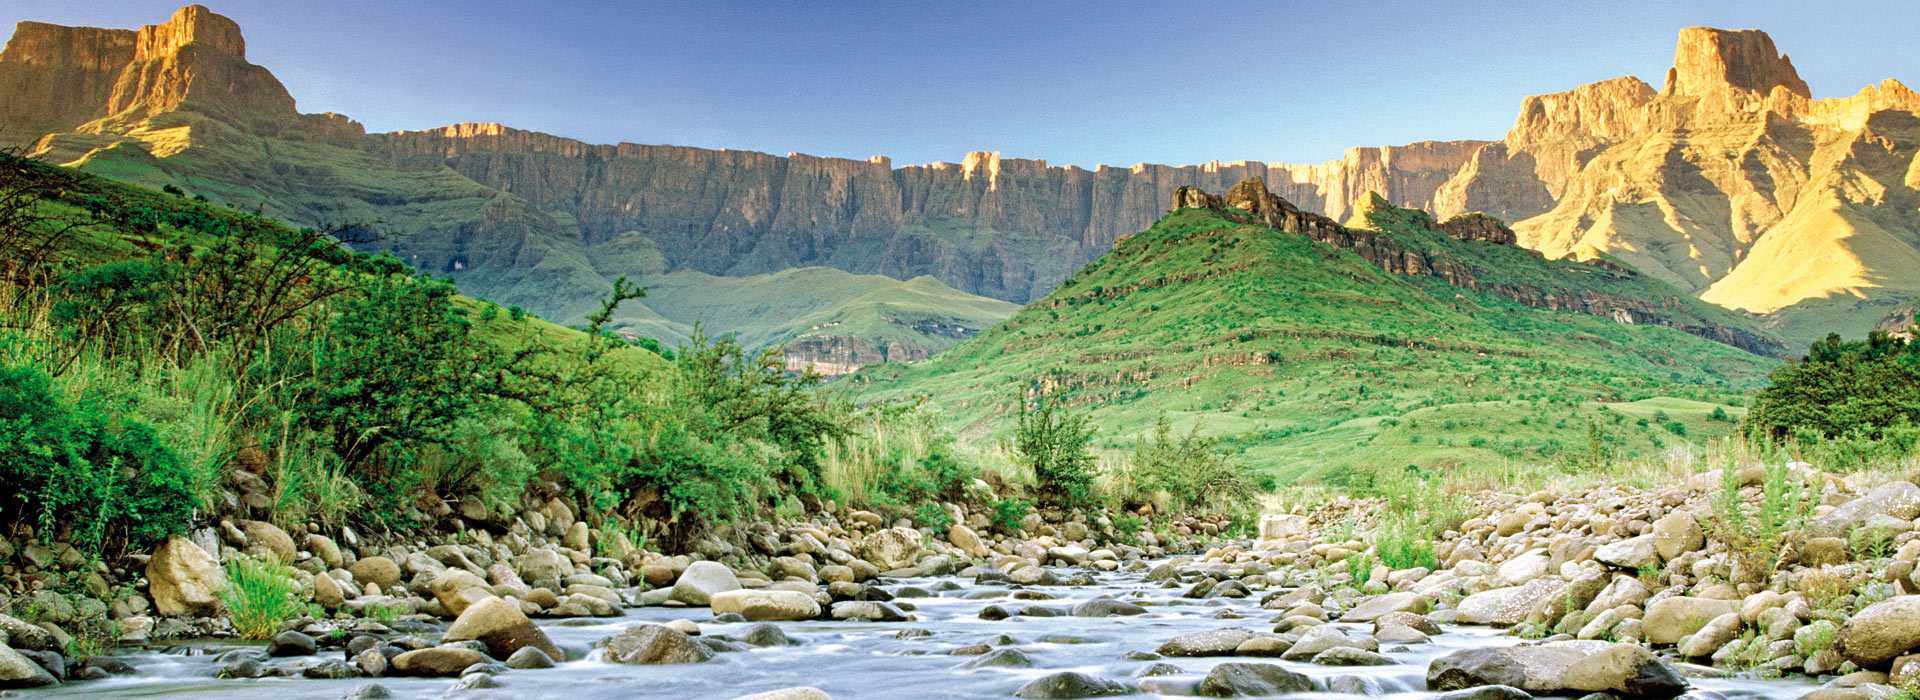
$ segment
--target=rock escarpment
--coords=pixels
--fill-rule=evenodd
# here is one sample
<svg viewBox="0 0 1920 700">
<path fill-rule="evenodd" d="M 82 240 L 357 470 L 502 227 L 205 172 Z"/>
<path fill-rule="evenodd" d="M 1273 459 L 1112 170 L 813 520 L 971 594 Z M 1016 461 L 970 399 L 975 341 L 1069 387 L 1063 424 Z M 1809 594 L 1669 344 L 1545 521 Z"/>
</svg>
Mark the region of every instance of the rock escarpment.
<svg viewBox="0 0 1920 700">
<path fill-rule="evenodd" d="M 1703 320 L 1692 314 L 1682 313 L 1680 300 L 1614 293 L 1600 289 L 1572 285 L 1544 286 L 1513 282 L 1514 277 L 1489 278 L 1487 268 L 1464 259 L 1456 252 L 1426 246 L 1416 239 L 1365 227 L 1366 213 L 1356 217 L 1357 225 L 1343 225 L 1324 216 L 1304 211 L 1268 190 L 1260 178 L 1251 178 L 1236 185 L 1223 196 L 1214 196 L 1194 187 L 1181 187 L 1171 196 L 1172 208 L 1207 208 L 1233 210 L 1276 230 L 1299 234 L 1353 253 L 1392 274 L 1439 277 L 1455 287 L 1483 291 L 1535 308 L 1573 311 L 1612 319 L 1621 323 L 1662 325 L 1759 354 L 1778 355 L 1783 349 L 1778 342 L 1745 328 Z M 1423 211 L 1408 212 L 1415 226 L 1467 243 L 1515 247 L 1515 233 L 1496 218 L 1479 212 L 1459 215 L 1440 223 Z M 1639 274 L 1629 268 L 1598 261 L 1587 265 L 1584 274 L 1632 278 Z M 1378 196 L 1371 196 L 1361 203 L 1361 212 L 1393 207 Z M 1528 251 L 1535 264 L 1545 265 L 1549 262 Z"/>
</svg>

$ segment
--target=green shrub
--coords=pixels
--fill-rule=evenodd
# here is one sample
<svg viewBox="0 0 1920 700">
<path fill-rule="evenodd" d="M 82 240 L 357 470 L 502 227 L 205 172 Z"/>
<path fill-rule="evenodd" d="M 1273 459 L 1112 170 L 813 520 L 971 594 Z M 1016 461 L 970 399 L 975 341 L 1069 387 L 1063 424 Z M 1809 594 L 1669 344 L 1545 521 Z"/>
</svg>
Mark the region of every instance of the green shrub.
<svg viewBox="0 0 1920 700">
<path fill-rule="evenodd" d="M 992 505 L 992 513 L 991 520 L 995 527 L 1006 533 L 1015 533 L 1023 530 L 1023 521 L 1025 517 L 1032 509 L 1032 504 L 1023 499 L 1013 498 L 1007 498 L 994 501 Z"/>
<path fill-rule="evenodd" d="M 912 520 L 921 527 L 930 529 L 936 532 L 945 532 L 951 528 L 954 523 L 952 516 L 939 502 L 921 502 L 913 511 Z"/>
<path fill-rule="evenodd" d="M 0 510 L 13 518 L 30 517 L 37 523 L 39 537 L 49 540 L 64 530 L 73 545 L 95 553 L 111 537 L 138 548 L 186 529 L 198 504 L 192 470 L 162 442 L 153 427 L 90 399 L 72 402 L 61 396 L 51 378 L 42 370 L 30 367 L 0 367 L 0 481 L 8 485 Z"/>
<path fill-rule="evenodd" d="M 1220 450 L 1218 440 L 1199 435 L 1197 426 L 1181 437 L 1175 438 L 1165 417 L 1161 417 L 1152 430 L 1137 442 L 1131 460 L 1138 486 L 1143 492 L 1167 494 L 1177 509 L 1201 508 L 1217 512 L 1233 512 L 1253 507 L 1261 487 L 1252 471 L 1242 463 L 1229 457 Z"/>
<path fill-rule="evenodd" d="M 1114 529 L 1125 543 L 1137 543 L 1139 534 L 1145 527 L 1145 519 L 1135 514 L 1122 512 L 1113 516 L 1112 520 Z"/>
<path fill-rule="evenodd" d="M 1920 344 L 1880 331 L 1874 331 L 1863 341 L 1845 341 L 1835 334 L 1813 344 L 1804 358 L 1781 366 L 1771 374 L 1771 384 L 1754 397 L 1745 422 L 1749 434 L 1781 440 L 1808 433 L 1830 438 L 1853 435 L 1878 440 L 1884 430 L 1897 425 L 1920 425 Z"/>
<path fill-rule="evenodd" d="M 244 639 L 267 640 L 277 634 L 282 623 L 303 614 L 304 607 L 297 598 L 291 569 L 280 562 L 238 556 L 227 563 L 228 587 L 222 595 L 230 619 L 236 630 Z"/>
<path fill-rule="evenodd" d="M 1095 461 L 1089 447 L 1094 431 L 1087 417 L 1070 412 L 1051 397 L 1043 396 L 1036 400 L 1037 407 L 1029 407 L 1026 401 L 1021 401 L 1014 442 L 1015 453 L 1020 461 L 1034 472 L 1043 500 L 1062 507 L 1084 506 L 1093 503 L 1093 472 Z"/>
<path fill-rule="evenodd" d="M 1391 519 L 1376 531 L 1374 545 L 1381 562 L 1395 570 L 1418 568 L 1435 569 L 1439 566 L 1430 537 L 1412 518 L 1400 517 Z"/>
</svg>

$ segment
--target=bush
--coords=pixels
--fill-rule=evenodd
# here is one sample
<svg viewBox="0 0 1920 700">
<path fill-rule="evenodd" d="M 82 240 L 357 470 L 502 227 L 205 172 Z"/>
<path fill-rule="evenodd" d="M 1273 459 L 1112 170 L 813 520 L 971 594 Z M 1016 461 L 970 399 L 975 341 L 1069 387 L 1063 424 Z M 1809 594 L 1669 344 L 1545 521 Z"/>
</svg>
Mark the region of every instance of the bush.
<svg viewBox="0 0 1920 700">
<path fill-rule="evenodd" d="M 1025 400 L 1021 402 L 1014 442 L 1016 457 L 1032 470 L 1039 485 L 1043 500 L 1060 507 L 1077 507 L 1091 504 L 1093 500 L 1093 469 L 1095 461 L 1089 447 L 1094 431 L 1085 416 L 1071 413 L 1051 398 L 1043 396 L 1036 401 L 1037 406 L 1030 408 Z"/>
<path fill-rule="evenodd" d="M 1745 420 L 1749 435 L 1780 440 L 1811 433 L 1825 438 L 1851 436 L 1880 439 L 1886 429 L 1899 425 L 1920 425 L 1920 344 L 1876 330 L 1863 341 L 1844 341 L 1836 334 L 1813 344 L 1805 357 L 1777 368 L 1771 375 L 1771 384 L 1756 395 Z"/>
<path fill-rule="evenodd" d="M 44 541 L 65 530 L 72 545 L 95 553 L 112 537 L 138 548 L 186 529 L 198 504 L 192 470 L 162 442 L 153 427 L 90 399 L 72 403 L 59 394 L 51 378 L 40 369 L 29 367 L 0 367 L 0 481 L 8 485 L 0 509 L 12 519 L 29 516 L 37 522 L 39 535 Z"/>
<path fill-rule="evenodd" d="M 1260 486 L 1252 471 L 1243 464 L 1226 456 L 1218 447 L 1218 440 L 1200 436 L 1196 427 L 1180 438 L 1173 437 L 1169 422 L 1163 417 L 1156 422 L 1154 429 L 1138 441 L 1131 460 L 1139 490 L 1151 494 L 1167 494 L 1176 509 L 1203 508 L 1217 512 L 1233 512 L 1251 508 L 1255 505 Z"/>
<path fill-rule="evenodd" d="M 1375 549 L 1381 561 L 1394 570 L 1417 568 L 1437 569 L 1438 563 L 1430 537 L 1412 518 L 1401 517 L 1391 519 L 1375 532 Z"/>
<path fill-rule="evenodd" d="M 1024 518 L 1032 510 L 1032 504 L 1023 499 L 1008 498 L 995 501 L 992 506 L 992 514 L 991 519 L 994 526 L 1003 532 L 1011 534 L 1022 531 Z"/>
<path fill-rule="evenodd" d="M 227 563 L 228 587 L 222 595 L 229 617 L 237 632 L 245 639 L 265 640 L 274 637 L 282 623 L 304 613 L 304 607 L 296 596 L 291 569 L 282 563 L 238 556 Z"/>
<path fill-rule="evenodd" d="M 954 521 L 950 513 L 939 502 L 921 502 L 913 511 L 912 520 L 921 527 L 930 529 L 936 532 L 944 533 L 953 526 Z"/>
</svg>

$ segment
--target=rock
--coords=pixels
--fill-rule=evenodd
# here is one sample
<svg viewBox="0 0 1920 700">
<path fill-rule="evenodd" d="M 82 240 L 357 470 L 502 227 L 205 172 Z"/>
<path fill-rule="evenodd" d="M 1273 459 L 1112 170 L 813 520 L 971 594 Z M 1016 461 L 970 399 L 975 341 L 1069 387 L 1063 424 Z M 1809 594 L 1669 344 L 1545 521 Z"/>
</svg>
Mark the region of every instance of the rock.
<svg viewBox="0 0 1920 700">
<path fill-rule="evenodd" d="M 1340 647 L 1365 648 L 1371 647 L 1377 649 L 1377 643 L 1369 639 L 1353 639 L 1346 636 L 1342 628 L 1334 625 L 1322 625 L 1307 629 L 1295 643 L 1283 654 L 1283 658 L 1290 660 L 1308 660 L 1327 650 Z"/>
<path fill-rule="evenodd" d="M 1326 666 L 1386 666 L 1395 663 L 1392 659 L 1378 653 L 1358 648 L 1341 646 L 1329 648 L 1311 657 L 1311 663 Z"/>
<path fill-rule="evenodd" d="M 53 636 L 46 629 L 7 615 L 0 615 L 0 646 L 10 646 L 17 650 L 58 650 L 59 646 Z"/>
<path fill-rule="evenodd" d="M 681 632 L 662 625 L 638 624 L 629 627 L 605 642 L 607 660 L 614 663 L 635 664 L 683 664 L 704 662 L 712 658 L 713 652 Z"/>
<path fill-rule="evenodd" d="M 710 603 L 713 614 L 737 613 L 752 621 L 792 621 L 812 619 L 819 616 L 821 611 L 819 603 L 813 596 L 793 591 L 764 589 L 760 590 L 747 590 L 743 589 L 717 593 L 711 596 Z"/>
<path fill-rule="evenodd" d="M 1014 696 L 1024 698 L 1081 698 L 1129 695 L 1134 693 L 1134 689 L 1126 684 L 1077 672 L 1062 672 L 1045 676 L 1027 683 L 1014 692 Z"/>
<path fill-rule="evenodd" d="M 1428 596 L 1411 592 L 1397 592 L 1372 597 L 1355 606 L 1340 618 L 1342 622 L 1372 622 L 1385 615 L 1400 612 L 1424 614 L 1430 609 L 1432 601 Z"/>
<path fill-rule="evenodd" d="M 556 664 L 556 660 L 538 647 L 530 646 L 525 646 L 508 656 L 505 663 L 508 668 L 518 670 L 540 669 L 553 668 Z"/>
<path fill-rule="evenodd" d="M 1734 601 L 1682 596 L 1674 596 L 1656 601 L 1647 607 L 1643 620 L 1643 633 L 1646 641 L 1653 644 L 1675 644 L 1683 637 L 1694 633 L 1716 618 L 1731 613 L 1738 613 Z"/>
<path fill-rule="evenodd" d="M 1640 698 L 1658 700 L 1675 697 L 1688 691 L 1688 683 L 1669 665 L 1638 644 L 1620 643 L 1591 654 L 1569 666 L 1563 676 L 1562 683 L 1565 689 L 1587 692 L 1607 692 L 1623 698 Z"/>
<path fill-rule="evenodd" d="M 1863 667 L 1877 668 L 1920 646 L 1920 594 L 1896 597 L 1873 604 L 1855 614 L 1842 625 L 1836 647 L 1846 658 Z"/>
<path fill-rule="evenodd" d="M 56 685 L 60 682 L 38 664 L 22 654 L 4 645 L 0 645 L 0 689 L 32 688 Z"/>
<path fill-rule="evenodd" d="M 830 612 L 833 619 L 840 620 L 857 620 L 887 622 L 908 621 L 914 618 L 890 603 L 878 601 L 844 601 L 833 604 Z"/>
<path fill-rule="evenodd" d="M 477 575 L 461 569 L 448 569 L 436 576 L 429 585 L 429 590 L 449 615 L 457 617 L 471 605 L 493 596 L 487 583 Z"/>
<path fill-rule="evenodd" d="M 1310 692 L 1315 689 L 1312 680 L 1304 675 L 1274 664 L 1245 663 L 1232 662 L 1220 664 L 1211 669 L 1195 688 L 1196 695 L 1208 697 L 1260 696 Z"/>
<path fill-rule="evenodd" d="M 1676 511 L 1654 521 L 1652 531 L 1656 550 L 1662 560 L 1672 560 L 1686 553 L 1696 551 L 1705 546 L 1705 534 L 1697 520 L 1689 511 Z"/>
<path fill-rule="evenodd" d="M 494 658 L 508 658 L 525 648 L 536 648 L 551 659 L 562 659 L 566 656 L 551 640 L 546 633 L 528 619 L 518 604 L 503 598 L 488 596 L 466 608 L 448 628 L 443 637 L 443 641 L 480 641 Z"/>
<path fill-rule="evenodd" d="M 1219 629 L 1191 633 L 1180 635 L 1162 644 L 1156 651 L 1163 656 L 1176 657 L 1199 657 L 1232 655 L 1239 645 L 1256 636 L 1252 632 L 1240 629 Z"/>
<path fill-rule="evenodd" d="M 519 557 L 516 563 L 523 580 L 534 586 L 559 588 L 562 580 L 573 573 L 573 564 L 567 557 L 549 548 L 544 547 L 530 550 Z"/>
<path fill-rule="evenodd" d="M 364 675 L 378 677 L 386 675 L 390 667 L 390 662 L 387 656 L 378 648 L 369 647 L 353 655 L 353 663 L 359 668 Z"/>
<path fill-rule="evenodd" d="M 1738 613 L 1729 613 L 1714 618 L 1695 632 L 1684 637 L 1678 642 L 1676 650 L 1683 658 L 1703 658 L 1711 656 L 1722 647 L 1737 638 L 1741 632 L 1742 622 Z"/>
<path fill-rule="evenodd" d="M 1562 580 L 1555 578 L 1539 578 L 1522 585 L 1491 589 L 1467 596 L 1457 605 L 1457 621 L 1464 624 L 1479 624 L 1495 626 L 1511 626 L 1523 622 L 1536 605 L 1558 594 L 1564 584 Z"/>
<path fill-rule="evenodd" d="M 454 677 L 470 666 L 486 663 L 490 660 L 487 656 L 471 648 L 459 647 L 431 647 L 402 653 L 392 659 L 392 671 L 401 675 L 440 677 Z"/>
<path fill-rule="evenodd" d="M 963 524 L 956 524 L 949 529 L 948 536 L 949 542 L 973 558 L 985 558 L 991 556 L 992 552 L 985 544 L 974 530 Z"/>
<path fill-rule="evenodd" d="M 247 553 L 256 557 L 272 557 L 285 564 L 293 563 L 298 552 L 296 545 L 292 539 L 285 531 L 269 522 L 254 520 L 242 520 L 236 524 L 245 535 Z"/>
<path fill-rule="evenodd" d="M 328 659 L 319 663 L 302 669 L 301 676 L 310 679 L 339 680 L 361 677 L 362 673 L 357 667 L 341 659 Z"/>
<path fill-rule="evenodd" d="M 1564 688 L 1564 675 L 1568 668 L 1585 658 L 1600 643 L 1578 642 L 1565 642 L 1530 646 L 1467 649 L 1451 653 L 1434 660 L 1430 665 L 1426 677 L 1428 690 L 1447 691 L 1486 685 L 1506 685 L 1536 694 L 1553 694 Z"/>
<path fill-rule="evenodd" d="M 861 558 L 876 565 L 883 571 L 910 567 L 916 562 L 923 546 L 919 531 L 909 528 L 896 527 L 878 531 L 862 539 L 856 549 L 856 554 Z"/>
<path fill-rule="evenodd" d="M 671 599 L 690 605 L 703 606 L 709 605 L 714 594 L 741 589 L 742 585 L 731 569 L 719 563 L 708 561 L 698 561 L 690 565 L 679 577 L 672 589 Z"/>
<path fill-rule="evenodd" d="M 1090 617 L 1097 618 L 1115 616 L 1128 616 L 1141 615 L 1147 613 L 1146 609 L 1136 604 L 1105 597 L 1101 597 L 1078 604 L 1072 608 L 1071 615 L 1077 617 Z"/>
<path fill-rule="evenodd" d="M 770 623 L 760 623 L 751 626 L 741 635 L 741 639 L 748 644 L 757 647 L 772 647 L 797 645 L 798 643 L 791 639 L 777 626 Z"/>
<path fill-rule="evenodd" d="M 175 535 L 162 542 L 150 557 L 146 569 L 150 593 L 157 611 L 164 616 L 213 615 L 221 605 L 220 594 L 226 590 L 228 582 L 224 568 L 208 552 L 184 537 Z"/>
<path fill-rule="evenodd" d="M 1259 538 L 1265 540 L 1275 540 L 1293 538 L 1304 536 L 1310 532 L 1310 521 L 1303 515 L 1266 514 L 1261 517 L 1258 528 Z"/>
<path fill-rule="evenodd" d="M 832 700 L 831 696 L 818 688 L 808 687 L 794 687 L 740 696 L 733 700 Z"/>
<path fill-rule="evenodd" d="M 1499 565 L 1495 572 L 1495 578 L 1501 586 L 1517 586 L 1529 583 L 1542 578 L 1548 573 L 1551 563 L 1551 556 L 1544 550 L 1536 549 L 1517 556 Z"/>
<path fill-rule="evenodd" d="M 361 686 L 343 696 L 341 700 L 386 700 L 394 697 L 388 689 L 378 684 L 370 683 Z"/>
<path fill-rule="evenodd" d="M 1594 554 L 1594 559 L 1608 565 L 1630 570 L 1657 567 L 1660 563 L 1660 556 L 1655 535 L 1648 534 L 1612 542 L 1598 548 Z"/>
<path fill-rule="evenodd" d="M 384 590 L 389 590 L 400 582 L 402 573 L 398 565 L 392 560 L 383 556 L 361 558 L 349 567 L 356 583 L 363 584 L 372 583 Z"/>
<path fill-rule="evenodd" d="M 963 664 L 958 668 L 965 669 L 990 668 L 1031 668 L 1034 664 L 1032 658 L 1024 652 L 1016 648 L 1009 647 L 991 650 Z"/>
<path fill-rule="evenodd" d="M 1837 537 L 1812 537 L 1802 543 L 1799 548 L 1798 564 L 1809 567 L 1822 567 L 1845 563 L 1851 557 L 1847 540 Z"/>
<path fill-rule="evenodd" d="M 1525 691 L 1505 685 L 1485 685 L 1444 693 L 1435 697 L 1431 700 L 1532 700 L 1533 696 Z"/>
<path fill-rule="evenodd" d="M 269 655 L 275 657 L 309 656 L 317 653 L 317 641 L 312 637 L 298 631 L 289 630 L 280 633 L 272 639 L 268 648 Z"/>
<path fill-rule="evenodd" d="M 1870 490 L 1867 494 L 1838 506 L 1825 515 L 1816 518 L 1805 527 L 1808 537 L 1846 537 L 1857 526 L 1877 515 L 1887 515 L 1903 520 L 1912 520 L 1920 515 L 1920 487 L 1909 481 L 1896 480 Z"/>
<path fill-rule="evenodd" d="M 329 575 L 323 573 L 313 577 L 313 586 L 314 602 L 326 610 L 331 611 L 337 610 L 345 604 L 346 596 L 339 584 Z"/>
</svg>

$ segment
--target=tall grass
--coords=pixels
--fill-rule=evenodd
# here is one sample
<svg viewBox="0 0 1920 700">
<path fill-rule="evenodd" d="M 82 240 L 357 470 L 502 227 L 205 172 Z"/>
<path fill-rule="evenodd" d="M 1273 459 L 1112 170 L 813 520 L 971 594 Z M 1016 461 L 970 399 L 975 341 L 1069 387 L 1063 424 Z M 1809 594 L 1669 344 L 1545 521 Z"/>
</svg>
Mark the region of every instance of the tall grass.
<svg viewBox="0 0 1920 700">
<path fill-rule="evenodd" d="M 277 561 L 257 559 L 242 556 L 227 562 L 228 586 L 221 596 L 236 630 L 243 638 L 261 640 L 274 636 L 283 622 L 302 614 L 304 607 L 295 595 L 293 572 L 288 566 Z"/>
<path fill-rule="evenodd" d="M 292 414 L 283 414 L 272 436 L 272 458 L 269 469 L 273 477 L 274 493 L 270 519 L 284 527 L 313 521 L 329 529 L 341 526 L 366 502 L 365 494 L 349 475 L 346 464 L 327 447 L 324 438 L 296 425 Z"/>
</svg>

